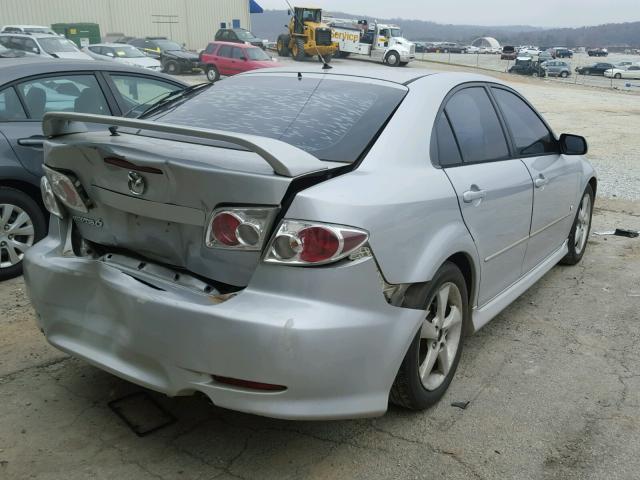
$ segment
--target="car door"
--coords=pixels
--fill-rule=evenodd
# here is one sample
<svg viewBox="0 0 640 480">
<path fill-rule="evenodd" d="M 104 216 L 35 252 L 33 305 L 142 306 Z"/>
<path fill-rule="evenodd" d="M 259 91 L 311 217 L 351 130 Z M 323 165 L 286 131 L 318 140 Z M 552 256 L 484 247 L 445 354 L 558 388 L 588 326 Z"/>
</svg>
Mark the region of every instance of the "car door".
<svg viewBox="0 0 640 480">
<path fill-rule="evenodd" d="M 438 145 L 449 143 L 448 152 L 459 153 L 460 161 L 439 160 L 456 192 L 464 221 L 475 242 L 480 258 L 481 266 L 478 305 L 482 306 L 520 278 L 529 232 L 533 197 L 531 176 L 522 162 L 511 157 L 506 135 L 485 85 L 473 84 L 456 91 L 448 98 L 436 126 L 436 132 L 440 131 Z"/>
<path fill-rule="evenodd" d="M 222 45 L 218 50 L 216 57 L 216 65 L 221 75 L 232 75 L 233 70 L 231 65 L 232 57 L 232 47 L 229 45 Z"/>
<path fill-rule="evenodd" d="M 94 74 L 83 74 L 59 74 L 48 76 L 43 76 L 16 83 L 15 89 L 28 117 L 26 120 L 5 122 L 2 126 L 3 131 L 20 161 L 28 171 L 38 176 L 42 176 L 43 148 L 44 139 L 41 124 L 44 113 L 52 111 L 65 111 L 111 115 L 111 111 L 103 92 Z"/>
<path fill-rule="evenodd" d="M 491 90 L 510 133 L 516 154 L 526 166 L 533 180 L 533 205 L 528 245 L 523 266 L 524 273 L 529 271 L 561 247 L 569 235 L 579 198 L 580 177 L 582 169 L 580 157 L 561 155 L 558 144 L 552 132 L 533 108 L 524 99 L 514 92 L 502 86 L 493 86 Z"/>
<path fill-rule="evenodd" d="M 243 48 L 237 47 L 232 48 L 232 68 L 234 69 L 234 73 L 240 73 L 246 71 L 251 70 L 248 65 L 249 63 L 245 52 Z"/>
<path fill-rule="evenodd" d="M 623 78 L 632 79 L 640 79 L 640 66 L 629 66 L 627 70 L 621 73 Z"/>
</svg>

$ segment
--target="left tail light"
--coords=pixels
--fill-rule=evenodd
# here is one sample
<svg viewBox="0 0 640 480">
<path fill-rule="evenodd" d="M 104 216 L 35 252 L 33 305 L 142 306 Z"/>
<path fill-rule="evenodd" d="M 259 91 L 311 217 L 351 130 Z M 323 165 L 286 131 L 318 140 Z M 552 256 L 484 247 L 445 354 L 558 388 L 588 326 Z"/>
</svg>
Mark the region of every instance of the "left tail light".
<svg viewBox="0 0 640 480">
<path fill-rule="evenodd" d="M 207 225 L 205 236 L 205 245 L 209 248 L 230 249 L 234 250 L 257 251 L 262 250 L 269 229 L 278 211 L 276 207 L 225 207 L 214 210 Z"/>
<path fill-rule="evenodd" d="M 268 247 L 264 258 L 264 262 L 301 266 L 323 265 L 335 262 L 344 258 L 357 250 L 365 244 L 369 237 L 366 231 L 351 227 L 331 224 L 293 220 L 283 220 L 279 226 Z"/>
<path fill-rule="evenodd" d="M 64 205 L 73 210 L 88 214 L 88 209 L 90 202 L 80 182 L 77 178 L 69 176 L 43 165 L 43 167 L 51 189 L 55 195 Z"/>
</svg>

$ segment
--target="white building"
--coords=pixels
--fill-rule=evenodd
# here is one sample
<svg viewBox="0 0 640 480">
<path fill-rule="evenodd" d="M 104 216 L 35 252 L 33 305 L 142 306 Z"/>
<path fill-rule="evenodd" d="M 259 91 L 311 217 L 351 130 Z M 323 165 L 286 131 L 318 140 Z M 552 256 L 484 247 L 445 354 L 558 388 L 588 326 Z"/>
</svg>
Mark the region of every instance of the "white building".
<svg viewBox="0 0 640 480">
<path fill-rule="evenodd" d="M 496 39 L 492 37 L 482 37 L 476 39 L 472 42 L 472 46 L 483 48 L 500 49 L 501 47 L 500 43 Z"/>
<path fill-rule="evenodd" d="M 216 32 L 221 26 L 251 28 L 250 9 L 256 9 L 256 4 L 247 0 L 57 0 L 0 0 L 0 26 L 15 24 L 50 25 L 56 23 L 99 23 L 101 35 L 118 32 L 130 36 L 166 36 L 193 49 L 203 48 L 212 40 Z"/>
</svg>

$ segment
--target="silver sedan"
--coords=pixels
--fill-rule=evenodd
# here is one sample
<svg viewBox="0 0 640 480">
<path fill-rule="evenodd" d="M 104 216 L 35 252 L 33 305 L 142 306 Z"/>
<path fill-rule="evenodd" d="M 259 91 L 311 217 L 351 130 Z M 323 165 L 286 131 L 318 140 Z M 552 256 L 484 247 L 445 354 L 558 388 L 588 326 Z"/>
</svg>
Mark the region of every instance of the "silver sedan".
<svg viewBox="0 0 640 480">
<path fill-rule="evenodd" d="M 390 401 L 416 411 L 431 406 L 443 396 L 453 378 L 462 353 L 463 336 L 477 331 L 558 263 L 577 264 L 585 254 L 597 184 L 594 170 L 583 156 L 588 149 L 584 137 L 554 133 L 538 112 L 516 91 L 504 83 L 478 75 L 403 70 L 305 69 L 298 66 L 239 75 L 186 93 L 154 107 L 139 120 L 70 113 L 49 113 L 44 118 L 46 174 L 42 181 L 43 201 L 53 216 L 49 235 L 26 253 L 25 277 L 40 327 L 52 345 L 130 381 L 173 396 L 202 391 L 218 406 L 268 416 L 295 419 L 324 419 L 382 415 Z"/>
</svg>

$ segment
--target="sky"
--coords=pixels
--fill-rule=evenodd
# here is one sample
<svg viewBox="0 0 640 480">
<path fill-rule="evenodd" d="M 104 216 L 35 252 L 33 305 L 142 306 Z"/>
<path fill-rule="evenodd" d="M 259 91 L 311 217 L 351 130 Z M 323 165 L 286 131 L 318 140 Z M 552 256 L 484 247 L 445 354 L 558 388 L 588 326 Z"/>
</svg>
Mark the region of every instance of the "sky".
<svg viewBox="0 0 640 480">
<path fill-rule="evenodd" d="M 320 7 L 328 11 L 339 11 L 356 15 L 365 15 L 382 18 L 397 18 L 427 20 L 440 23 L 455 24 L 493 25 L 528 25 L 546 27 L 574 27 L 625 22 L 640 21 L 640 0 L 610 0 L 605 2 L 601 0 L 531 0 L 518 2 L 513 0 L 457 0 L 453 1 L 415 0 L 378 1 L 364 0 L 299 0 L 298 6 L 311 5 Z M 265 9 L 287 9 L 286 0 L 256 0 Z M 296 6 L 296 0 L 289 0 L 292 5 Z"/>
</svg>

